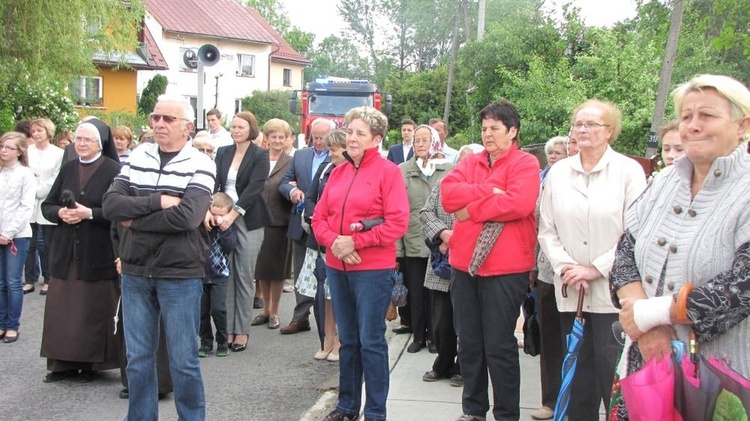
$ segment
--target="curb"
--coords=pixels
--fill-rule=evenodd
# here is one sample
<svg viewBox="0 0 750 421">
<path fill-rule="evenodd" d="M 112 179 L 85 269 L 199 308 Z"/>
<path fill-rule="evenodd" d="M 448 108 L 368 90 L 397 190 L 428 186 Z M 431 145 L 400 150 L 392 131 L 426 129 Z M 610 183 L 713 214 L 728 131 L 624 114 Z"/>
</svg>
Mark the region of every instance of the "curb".
<svg viewBox="0 0 750 421">
<path fill-rule="evenodd" d="M 411 334 L 407 335 L 403 334 L 397 335 L 392 332 L 392 328 L 398 327 L 399 323 L 396 321 L 386 322 L 386 333 L 385 337 L 388 342 L 389 368 L 389 373 L 393 372 L 394 369 L 404 352 L 412 336 Z M 321 421 L 331 411 L 335 408 L 338 398 L 337 386 L 334 390 L 329 390 L 323 393 L 314 404 L 307 409 L 300 417 L 299 421 Z M 338 379 L 336 379 L 336 386 L 338 383 Z"/>
</svg>

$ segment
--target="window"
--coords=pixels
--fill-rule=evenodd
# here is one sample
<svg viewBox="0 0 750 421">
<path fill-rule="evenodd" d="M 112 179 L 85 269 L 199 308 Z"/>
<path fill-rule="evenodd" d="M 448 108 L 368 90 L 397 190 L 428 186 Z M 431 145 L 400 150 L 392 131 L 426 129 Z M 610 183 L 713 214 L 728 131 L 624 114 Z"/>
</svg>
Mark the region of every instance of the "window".
<svg viewBox="0 0 750 421">
<path fill-rule="evenodd" d="M 252 55 L 242 54 L 238 54 L 239 69 L 238 70 L 237 75 L 242 76 L 250 77 L 254 77 L 254 61 L 255 57 Z"/>
<path fill-rule="evenodd" d="M 76 104 L 90 106 L 99 105 L 103 102 L 102 85 L 102 77 L 81 77 L 72 81 L 69 86 L 69 91 Z"/>
<path fill-rule="evenodd" d="M 235 100 L 235 114 L 236 114 L 242 111 L 242 99 L 240 98 L 236 99 Z"/>
<path fill-rule="evenodd" d="M 291 80 L 292 76 L 291 73 L 291 69 L 285 68 L 283 70 L 283 86 L 287 87 L 291 87 Z"/>
<path fill-rule="evenodd" d="M 179 69 L 180 71 L 189 72 L 194 72 L 196 67 L 190 67 L 189 68 L 185 62 L 185 54 L 188 50 L 192 50 L 195 54 L 196 50 L 193 48 L 182 48 L 182 46 L 179 50 Z M 196 54 L 196 58 L 197 60 L 197 56 Z"/>
</svg>

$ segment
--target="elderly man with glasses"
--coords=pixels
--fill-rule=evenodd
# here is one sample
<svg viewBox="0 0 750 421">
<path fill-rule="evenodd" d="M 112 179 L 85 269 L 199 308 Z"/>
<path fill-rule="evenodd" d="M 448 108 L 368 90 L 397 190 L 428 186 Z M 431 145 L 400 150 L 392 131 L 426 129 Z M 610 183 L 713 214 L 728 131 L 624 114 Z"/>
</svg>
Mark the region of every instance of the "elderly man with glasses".
<svg viewBox="0 0 750 421">
<path fill-rule="evenodd" d="M 205 420 L 205 399 L 198 355 L 198 333 L 205 258 L 208 247 L 208 237 L 202 222 L 210 205 L 216 170 L 210 158 L 191 146 L 187 136 L 193 129 L 191 104 L 181 96 L 161 95 L 149 120 L 155 135 L 155 144 L 140 148 L 132 153 L 129 166 L 124 166 L 104 198 L 104 212 L 106 217 L 124 226 L 119 253 L 122 265 L 122 303 L 128 363 L 127 370 L 130 393 L 127 420 L 158 420 L 156 360 L 160 313 L 163 320 L 167 340 L 176 407 L 180 419 Z"/>
</svg>

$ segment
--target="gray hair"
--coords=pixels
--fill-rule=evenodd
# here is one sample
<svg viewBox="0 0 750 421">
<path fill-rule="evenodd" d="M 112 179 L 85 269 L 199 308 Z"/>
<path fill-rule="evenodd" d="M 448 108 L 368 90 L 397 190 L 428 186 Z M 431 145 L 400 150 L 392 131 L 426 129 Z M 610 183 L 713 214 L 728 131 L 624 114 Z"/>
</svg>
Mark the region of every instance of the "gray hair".
<svg viewBox="0 0 750 421">
<path fill-rule="evenodd" d="M 567 148 L 568 136 L 556 136 L 546 141 L 544 149 L 545 153 L 549 153 L 553 150 L 555 146 L 559 144 L 563 145 L 565 149 L 567 155 Z"/>
<path fill-rule="evenodd" d="M 192 106 L 187 98 L 183 96 L 179 95 L 166 93 L 158 96 L 157 103 L 162 102 L 169 102 L 177 104 L 181 106 L 182 110 L 182 116 L 177 116 L 192 122 L 194 118 L 194 111 Z"/>
<path fill-rule="evenodd" d="M 368 125 L 373 136 L 380 136 L 385 139 L 388 128 L 388 121 L 386 116 L 381 112 L 373 107 L 365 106 L 351 108 L 345 115 L 345 122 L 347 125 L 352 121 L 356 119 L 360 119 Z"/>
<path fill-rule="evenodd" d="M 336 125 L 334 121 L 329 119 L 323 118 L 317 118 L 311 123 L 310 130 L 314 130 L 315 126 L 319 124 L 324 124 L 328 126 L 330 128 L 329 133 L 334 130 L 336 129 Z"/>
</svg>

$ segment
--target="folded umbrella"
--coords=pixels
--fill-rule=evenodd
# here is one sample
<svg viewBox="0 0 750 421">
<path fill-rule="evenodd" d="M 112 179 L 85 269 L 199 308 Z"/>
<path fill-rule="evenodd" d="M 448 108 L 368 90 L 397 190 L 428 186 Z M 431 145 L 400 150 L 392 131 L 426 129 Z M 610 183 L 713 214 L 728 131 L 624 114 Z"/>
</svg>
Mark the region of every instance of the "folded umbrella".
<svg viewBox="0 0 750 421">
<path fill-rule="evenodd" d="M 561 372 L 562 380 L 554 411 L 554 421 L 560 421 L 564 420 L 568 410 L 573 381 L 577 365 L 577 359 L 583 339 L 585 321 L 583 318 L 582 311 L 585 294 L 583 290 L 580 289 L 576 315 L 571 332 L 566 336 L 567 350 L 567 354 L 563 362 Z M 567 284 L 562 285 L 562 295 L 567 298 Z"/>
</svg>

